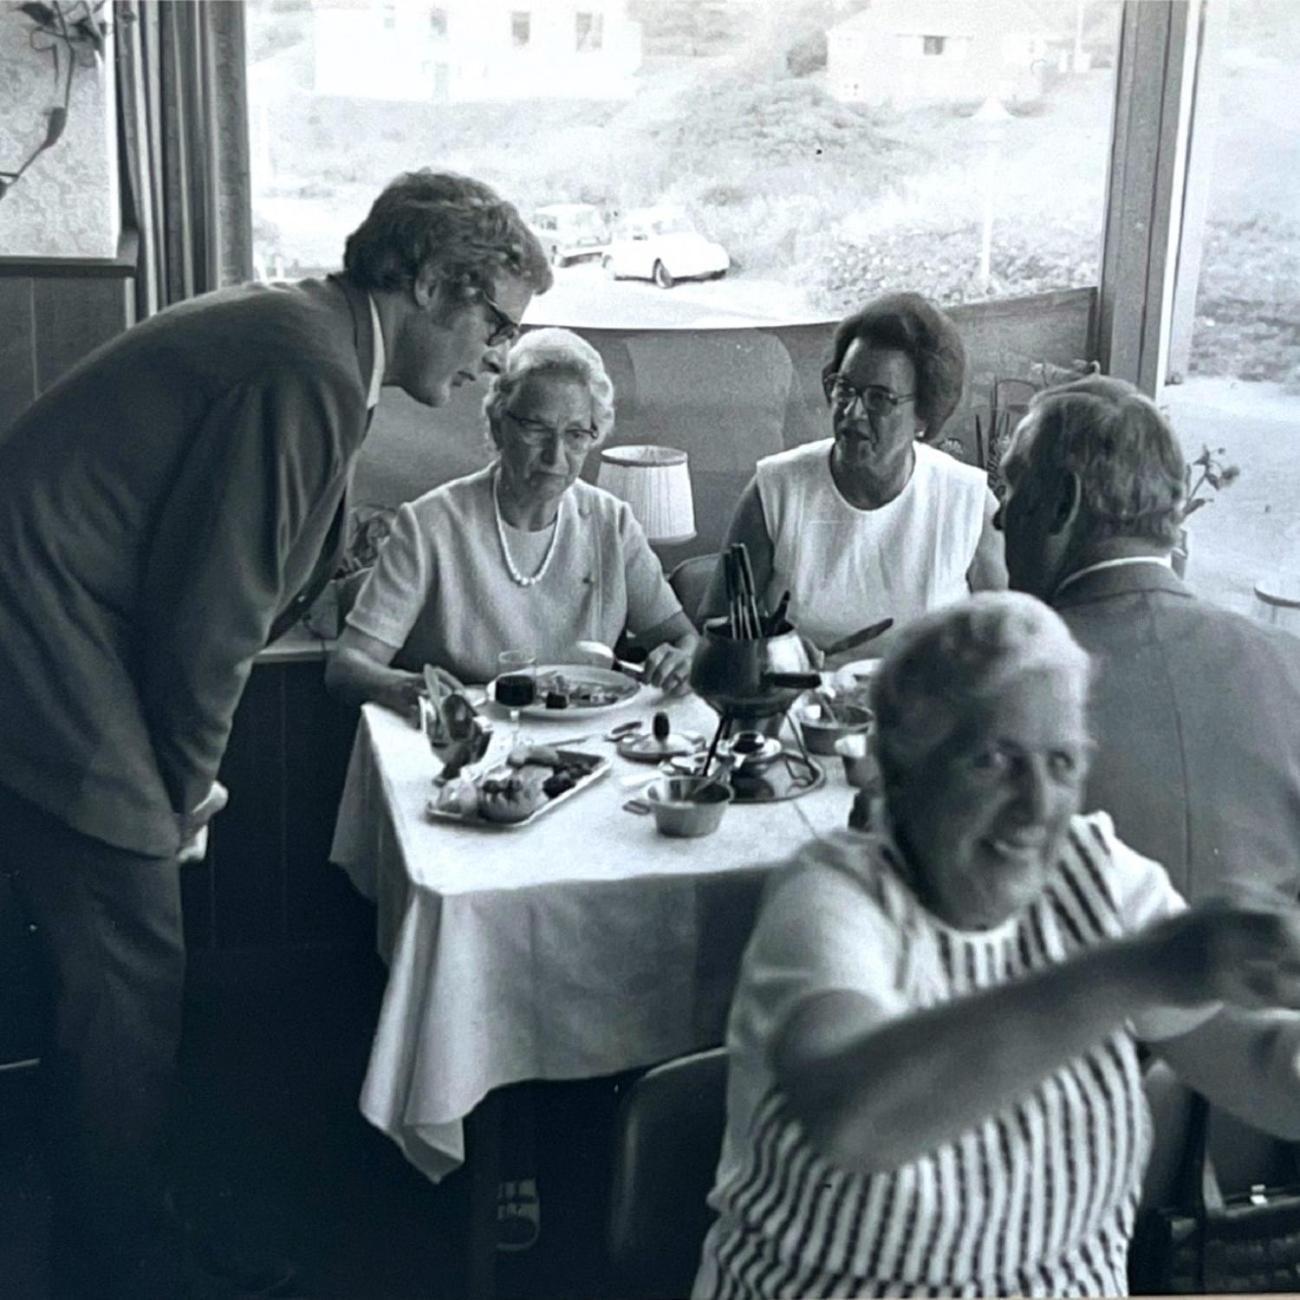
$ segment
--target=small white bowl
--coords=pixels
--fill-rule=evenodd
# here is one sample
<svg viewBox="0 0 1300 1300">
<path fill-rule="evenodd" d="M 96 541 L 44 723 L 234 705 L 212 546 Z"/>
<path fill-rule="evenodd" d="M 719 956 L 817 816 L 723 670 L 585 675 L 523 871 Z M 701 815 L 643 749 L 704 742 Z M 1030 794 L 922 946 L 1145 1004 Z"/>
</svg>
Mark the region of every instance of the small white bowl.
<svg viewBox="0 0 1300 1300">
<path fill-rule="evenodd" d="M 843 702 L 838 704 L 839 717 L 833 718 L 826 717 L 824 707 L 818 704 L 805 705 L 797 711 L 796 717 L 803 734 L 805 745 L 810 753 L 822 756 L 831 756 L 836 752 L 835 745 L 838 739 L 851 735 L 869 733 L 873 723 L 873 715 L 866 707 L 853 703 Z"/>
<path fill-rule="evenodd" d="M 862 790 L 876 790 L 880 782 L 879 766 L 872 749 L 869 734 L 856 733 L 841 737 L 835 742 L 834 749 L 842 761 L 846 779 L 849 785 Z"/>
</svg>

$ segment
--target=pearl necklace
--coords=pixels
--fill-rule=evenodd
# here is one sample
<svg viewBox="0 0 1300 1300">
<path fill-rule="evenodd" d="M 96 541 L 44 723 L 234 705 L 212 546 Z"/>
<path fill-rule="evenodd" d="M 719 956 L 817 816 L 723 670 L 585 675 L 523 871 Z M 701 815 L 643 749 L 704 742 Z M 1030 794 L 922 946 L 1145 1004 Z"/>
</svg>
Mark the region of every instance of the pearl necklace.
<svg viewBox="0 0 1300 1300">
<path fill-rule="evenodd" d="M 510 553 L 505 531 L 505 525 L 500 506 L 499 496 L 500 470 L 498 469 L 493 479 L 493 498 L 496 527 L 505 567 L 512 581 L 517 585 L 524 588 L 532 587 L 542 580 L 548 569 L 555 551 L 558 536 L 559 510 L 552 526 L 552 534 L 545 553 L 536 572 L 530 576 L 521 575 Z"/>
</svg>

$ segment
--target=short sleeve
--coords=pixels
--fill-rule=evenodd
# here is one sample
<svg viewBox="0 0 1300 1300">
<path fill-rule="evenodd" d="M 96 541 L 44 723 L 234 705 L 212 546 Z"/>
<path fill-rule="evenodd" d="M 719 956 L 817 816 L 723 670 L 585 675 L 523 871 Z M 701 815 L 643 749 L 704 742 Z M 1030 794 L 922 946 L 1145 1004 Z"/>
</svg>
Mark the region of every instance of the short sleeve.
<svg viewBox="0 0 1300 1300">
<path fill-rule="evenodd" d="M 432 596 L 433 572 L 430 529 L 424 525 L 410 502 L 399 508 L 392 527 L 368 579 L 363 585 L 347 618 L 348 625 L 396 649 L 403 647 L 421 611 Z"/>
<path fill-rule="evenodd" d="M 628 625 L 634 635 L 638 636 L 683 611 L 681 605 L 665 577 L 661 563 L 652 551 L 642 528 L 626 505 L 619 504 L 618 525 L 624 568 L 624 578 L 627 597 Z"/>
<path fill-rule="evenodd" d="M 889 1013 L 904 1011 L 905 1001 L 899 978 L 902 937 L 864 878 L 864 859 L 872 850 L 870 837 L 845 834 L 809 845 L 776 879 L 765 901 L 746 959 L 742 986 L 756 1039 L 770 1043 L 795 1011 L 808 1000 L 830 990 L 859 992 Z"/>
<path fill-rule="evenodd" d="M 1089 818 L 1107 846 L 1111 864 L 1111 878 L 1118 913 L 1126 933 L 1133 934 L 1187 909 L 1188 903 L 1177 890 L 1160 864 L 1138 853 L 1120 840 L 1108 815 L 1099 812 Z M 1217 1005 L 1193 1008 L 1157 1007 L 1135 1016 L 1133 1022 L 1136 1035 L 1146 1041 L 1156 1041 L 1189 1032 L 1217 1012 Z"/>
</svg>

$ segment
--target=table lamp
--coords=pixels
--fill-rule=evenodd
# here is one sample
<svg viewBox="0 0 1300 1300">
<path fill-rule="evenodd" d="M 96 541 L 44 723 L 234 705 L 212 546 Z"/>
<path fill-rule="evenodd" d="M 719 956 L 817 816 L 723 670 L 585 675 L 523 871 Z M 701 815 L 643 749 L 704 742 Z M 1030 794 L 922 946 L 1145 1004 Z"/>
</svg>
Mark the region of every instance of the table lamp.
<svg viewBox="0 0 1300 1300">
<path fill-rule="evenodd" d="M 623 445 L 602 450 L 597 484 L 628 503 L 651 543 L 668 545 L 688 542 L 697 536 L 687 452 L 655 445 Z"/>
</svg>

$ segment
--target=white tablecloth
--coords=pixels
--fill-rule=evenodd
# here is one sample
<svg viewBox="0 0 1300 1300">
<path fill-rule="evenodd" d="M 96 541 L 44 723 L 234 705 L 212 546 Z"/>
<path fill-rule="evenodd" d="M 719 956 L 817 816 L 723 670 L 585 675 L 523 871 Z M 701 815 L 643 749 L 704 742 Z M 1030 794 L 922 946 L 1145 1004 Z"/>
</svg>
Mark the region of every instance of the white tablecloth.
<svg viewBox="0 0 1300 1300">
<path fill-rule="evenodd" d="M 378 946 L 391 971 L 360 1103 L 364 1116 L 399 1143 L 411 1162 L 436 1181 L 465 1159 L 462 1120 L 492 1088 L 525 1080 L 594 1077 L 653 1063 L 720 1042 L 742 950 L 752 926 L 763 878 L 771 863 L 810 837 L 809 823 L 820 833 L 844 826 L 852 797 L 837 760 L 825 760 L 827 784 L 798 801 L 730 807 L 717 834 L 698 840 L 659 836 L 652 819 L 622 810 L 631 795 L 619 778 L 653 771 L 615 756 L 613 773 L 526 828 L 502 831 L 434 821 L 424 814 L 437 764 L 420 732 L 384 709 L 366 705 L 360 721 L 330 856 L 378 907 Z M 695 697 L 666 703 L 655 693 L 642 692 L 651 707 L 668 707 L 675 728 L 711 733 L 717 718 Z M 526 738 L 546 743 L 592 729 L 596 720 L 568 718 L 525 722 Z M 642 701 L 599 717 L 606 727 L 649 712 Z M 595 741 L 580 748 L 613 755 L 614 745 Z"/>
</svg>

